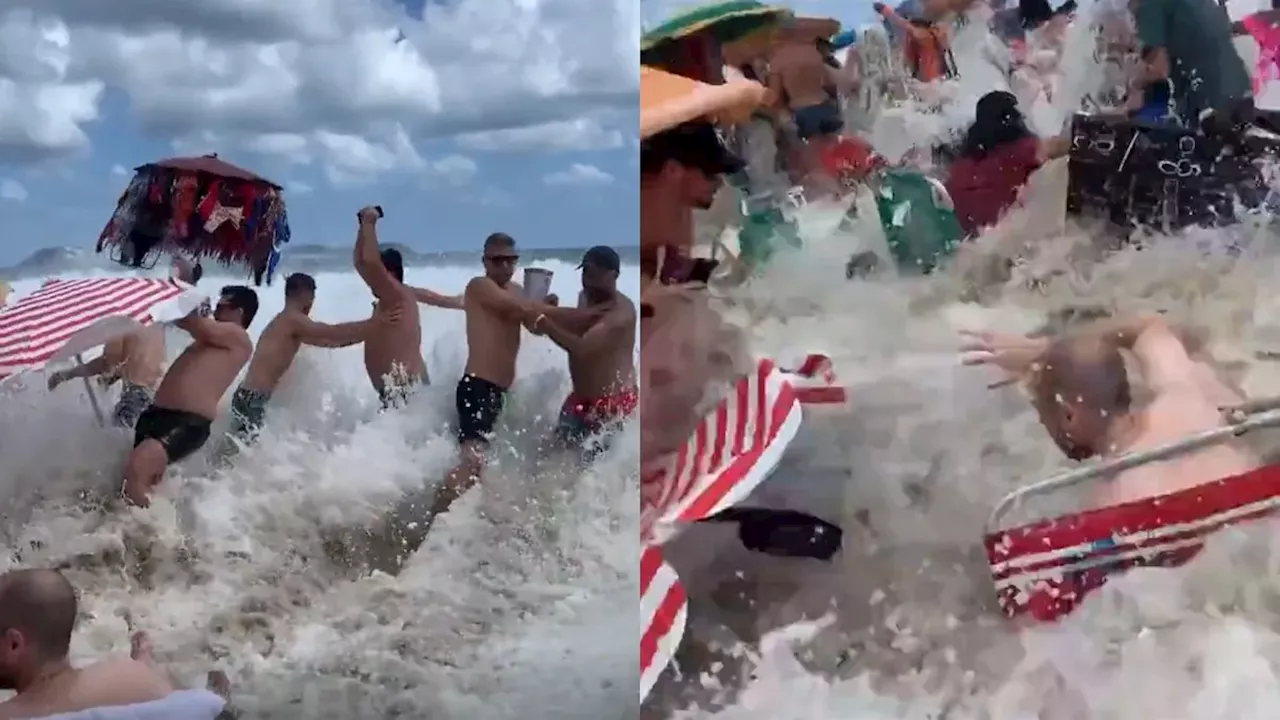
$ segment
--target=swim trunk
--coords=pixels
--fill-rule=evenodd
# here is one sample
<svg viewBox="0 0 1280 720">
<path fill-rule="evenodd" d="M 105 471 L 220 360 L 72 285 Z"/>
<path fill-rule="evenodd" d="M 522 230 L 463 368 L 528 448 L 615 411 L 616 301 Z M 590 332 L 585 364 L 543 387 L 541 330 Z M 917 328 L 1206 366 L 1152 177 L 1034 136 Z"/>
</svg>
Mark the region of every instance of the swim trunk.
<svg viewBox="0 0 1280 720">
<path fill-rule="evenodd" d="M 638 392 L 634 387 L 609 396 L 594 398 L 585 398 L 576 394 L 570 394 L 563 403 L 559 416 L 556 432 L 557 437 L 568 445 L 581 446 L 592 435 L 615 432 L 621 421 L 636 410 L 639 401 Z M 606 435 L 601 442 L 608 442 Z"/>
<path fill-rule="evenodd" d="M 148 439 L 157 440 L 164 448 L 169 463 L 176 463 L 190 456 L 202 447 L 210 436 L 212 421 L 208 419 L 190 412 L 159 407 L 153 404 L 140 414 L 135 427 L 135 448 Z"/>
<path fill-rule="evenodd" d="M 479 442 L 488 443 L 504 406 L 506 389 L 486 380 L 467 373 L 458 383 L 456 393 L 456 406 L 458 417 L 457 435 L 460 442 Z"/>
<path fill-rule="evenodd" d="M 800 139 L 805 140 L 815 137 L 837 133 L 844 127 L 839 106 L 833 101 L 828 100 L 821 103 L 792 110 L 797 133 Z"/>
<path fill-rule="evenodd" d="M 236 437 L 246 442 L 254 438 L 264 423 L 267 406 L 270 400 L 270 393 L 243 387 L 239 387 L 234 393 L 231 404 L 232 426 L 231 433 Z"/>
<path fill-rule="evenodd" d="M 113 410 L 113 423 L 116 427 L 133 429 L 143 413 L 151 404 L 153 399 L 153 393 L 151 389 L 133 383 L 126 380 L 121 380 L 121 395 Z"/>
</svg>

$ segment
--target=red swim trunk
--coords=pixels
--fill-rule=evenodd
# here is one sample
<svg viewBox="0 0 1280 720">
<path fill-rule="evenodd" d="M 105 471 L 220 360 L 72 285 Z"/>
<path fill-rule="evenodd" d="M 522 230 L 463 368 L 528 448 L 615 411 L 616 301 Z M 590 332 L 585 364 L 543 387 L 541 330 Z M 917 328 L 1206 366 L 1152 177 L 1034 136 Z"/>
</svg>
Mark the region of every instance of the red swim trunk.
<svg viewBox="0 0 1280 720">
<path fill-rule="evenodd" d="M 612 395 L 596 398 L 585 398 L 576 394 L 569 394 L 562 406 L 556 433 L 563 439 L 574 444 L 580 444 L 588 437 L 617 424 L 635 411 L 640 403 L 637 389 L 631 388 Z"/>
</svg>

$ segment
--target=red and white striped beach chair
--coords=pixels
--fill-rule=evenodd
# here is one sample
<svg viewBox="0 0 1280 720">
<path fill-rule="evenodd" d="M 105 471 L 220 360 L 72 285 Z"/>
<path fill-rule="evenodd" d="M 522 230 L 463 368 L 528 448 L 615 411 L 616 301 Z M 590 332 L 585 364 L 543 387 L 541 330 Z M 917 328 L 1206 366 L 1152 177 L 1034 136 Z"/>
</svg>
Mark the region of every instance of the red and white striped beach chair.
<svg viewBox="0 0 1280 720">
<path fill-rule="evenodd" d="M 1255 429 L 1280 426 L 1280 411 L 1259 403 L 1253 415 L 1237 415 L 1231 424 L 1149 452 L 1127 454 L 1106 463 L 1072 472 L 1020 489 L 1005 497 L 990 515 L 984 541 L 999 604 L 1009 618 L 1028 617 L 1038 621 L 1054 621 L 1071 612 L 1088 593 L 1102 586 L 1110 576 L 1136 566 L 1176 567 L 1188 561 L 1200 550 L 1206 537 L 1226 526 L 1260 518 L 1280 507 L 1280 466 L 1271 466 L 1178 492 L 996 531 L 1001 517 L 1027 497 L 1042 494 L 1227 440 Z"/>
<path fill-rule="evenodd" d="M 754 371 L 739 380 L 730 393 L 703 419 L 686 445 L 642 478 L 641 513 L 641 699 L 646 696 L 678 648 L 683 635 L 687 610 L 684 591 L 675 572 L 663 561 L 660 545 L 686 524 L 705 519 L 747 498 L 776 468 L 788 444 L 794 439 L 801 422 L 801 405 L 788 378 L 771 360 L 760 360 Z"/>
</svg>

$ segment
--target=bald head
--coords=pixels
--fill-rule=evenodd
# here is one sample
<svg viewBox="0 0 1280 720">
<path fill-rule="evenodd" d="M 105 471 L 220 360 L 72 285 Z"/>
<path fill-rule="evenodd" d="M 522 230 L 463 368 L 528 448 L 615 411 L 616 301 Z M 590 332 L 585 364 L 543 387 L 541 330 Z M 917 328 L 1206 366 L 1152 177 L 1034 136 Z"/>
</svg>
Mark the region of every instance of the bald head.
<svg viewBox="0 0 1280 720">
<path fill-rule="evenodd" d="M 1043 404 L 1065 402 L 1107 415 L 1113 415 L 1128 412 L 1132 401 L 1131 391 L 1124 361 L 1118 349 L 1103 338 L 1091 336 L 1055 340 L 1050 346 L 1039 369 L 1036 394 Z"/>
<path fill-rule="evenodd" d="M 7 572 L 0 577 L 0 629 L 19 631 L 32 648 L 46 659 L 62 658 L 67 655 L 77 615 L 78 607 L 75 589 L 59 571 L 47 569 L 24 569 Z"/>
</svg>

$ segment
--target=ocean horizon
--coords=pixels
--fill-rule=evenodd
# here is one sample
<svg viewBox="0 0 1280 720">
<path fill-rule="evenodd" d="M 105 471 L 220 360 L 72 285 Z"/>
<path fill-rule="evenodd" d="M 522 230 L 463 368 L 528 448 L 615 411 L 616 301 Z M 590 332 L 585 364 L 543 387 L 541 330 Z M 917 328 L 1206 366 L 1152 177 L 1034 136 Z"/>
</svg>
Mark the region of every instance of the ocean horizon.
<svg viewBox="0 0 1280 720">
<path fill-rule="evenodd" d="M 0 280 L 11 282 L 65 273 L 116 272 L 127 269 L 111 260 L 106 253 L 97 254 L 91 248 L 57 246 L 38 249 L 16 264 L 0 268 Z M 278 278 L 293 272 L 334 272 L 350 266 L 351 246 L 299 244 L 287 246 L 276 274 Z M 393 247 L 401 251 L 408 266 L 454 267 L 478 265 L 481 250 L 456 250 L 436 252 L 423 252 L 399 243 L 383 243 L 381 247 Z M 521 265 L 525 267 L 541 262 L 556 261 L 576 264 L 587 247 L 561 247 L 557 248 L 521 248 Z M 625 264 L 638 263 L 639 245 L 613 246 Z M 202 259 L 206 272 L 221 275 L 236 274 L 216 261 Z"/>
</svg>

